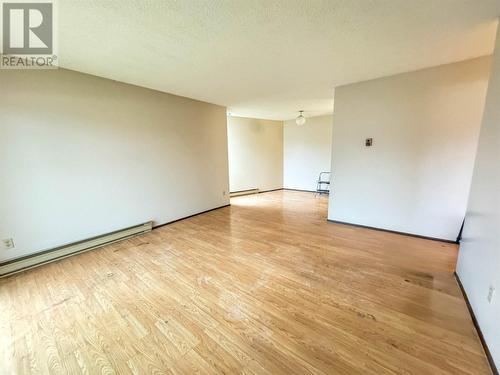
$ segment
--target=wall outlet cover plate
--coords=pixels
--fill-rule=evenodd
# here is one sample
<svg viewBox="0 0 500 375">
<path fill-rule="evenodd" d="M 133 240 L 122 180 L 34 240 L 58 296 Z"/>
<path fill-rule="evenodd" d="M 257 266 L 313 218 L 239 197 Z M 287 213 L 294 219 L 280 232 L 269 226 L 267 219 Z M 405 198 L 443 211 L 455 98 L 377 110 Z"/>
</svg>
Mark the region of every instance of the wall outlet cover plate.
<svg viewBox="0 0 500 375">
<path fill-rule="evenodd" d="M 9 239 L 3 239 L 2 242 L 5 249 L 10 249 L 14 248 L 14 243 L 12 238 L 7 238 Z"/>
</svg>

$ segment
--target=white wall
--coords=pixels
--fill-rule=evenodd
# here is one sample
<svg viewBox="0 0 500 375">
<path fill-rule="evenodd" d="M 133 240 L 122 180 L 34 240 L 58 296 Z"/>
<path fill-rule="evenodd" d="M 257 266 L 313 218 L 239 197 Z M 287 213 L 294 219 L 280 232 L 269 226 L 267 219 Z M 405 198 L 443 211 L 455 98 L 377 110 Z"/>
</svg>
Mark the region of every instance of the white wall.
<svg viewBox="0 0 500 375">
<path fill-rule="evenodd" d="M 284 151 L 284 188 L 292 189 L 316 191 L 316 182 L 320 172 L 326 171 L 330 171 L 331 155 L 332 125 L 333 119 L 331 114 L 326 116 L 322 116 L 307 118 L 306 124 L 302 126 L 297 126 L 294 120 L 284 122 L 284 131 L 283 135 Z"/>
<path fill-rule="evenodd" d="M 493 68 L 488 90 L 473 178 L 462 242 L 460 248 L 457 272 L 465 289 L 478 322 L 496 365 L 500 367 L 500 29 L 497 38 Z M 496 288 L 496 295 L 490 305 L 487 300 L 488 291 L 490 284 Z"/>
<path fill-rule="evenodd" d="M 230 191 L 233 192 L 258 188 L 263 191 L 283 188 L 283 122 L 277 121 L 255 119 L 236 117 L 228 117 L 228 146 Z"/>
<path fill-rule="evenodd" d="M 0 227 L 0 238 L 14 238 L 16 248 L 0 252 L 0 261 L 50 248 L 151 220 L 159 225 L 191 214 L 228 204 L 228 181 L 226 123 L 226 108 L 61 69 L 53 71 L 0 71 Z"/>
<path fill-rule="evenodd" d="M 330 195 L 329 219 L 455 241 L 465 213 L 491 61 L 490 56 L 336 88 L 332 148 L 332 169 L 335 173 L 334 182 L 334 194 Z M 374 139 L 374 147 L 364 147 L 364 140 L 370 136 Z"/>
</svg>

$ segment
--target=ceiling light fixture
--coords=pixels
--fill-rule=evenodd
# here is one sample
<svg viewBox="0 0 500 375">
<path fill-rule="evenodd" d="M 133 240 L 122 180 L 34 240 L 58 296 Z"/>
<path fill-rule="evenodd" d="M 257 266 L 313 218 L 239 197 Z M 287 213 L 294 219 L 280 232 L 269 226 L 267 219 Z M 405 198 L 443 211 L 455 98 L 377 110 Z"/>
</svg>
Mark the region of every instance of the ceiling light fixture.
<svg viewBox="0 0 500 375">
<path fill-rule="evenodd" d="M 303 115 L 304 110 L 300 110 L 299 113 L 299 114 L 296 119 L 296 124 L 299 126 L 305 125 L 306 119 Z"/>
</svg>

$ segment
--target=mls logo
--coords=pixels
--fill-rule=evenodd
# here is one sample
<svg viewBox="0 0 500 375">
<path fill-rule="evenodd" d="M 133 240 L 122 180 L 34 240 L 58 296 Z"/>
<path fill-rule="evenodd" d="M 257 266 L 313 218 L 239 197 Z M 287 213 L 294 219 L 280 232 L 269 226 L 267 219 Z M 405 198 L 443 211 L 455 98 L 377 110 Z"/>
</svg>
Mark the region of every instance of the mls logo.
<svg viewBox="0 0 500 375">
<path fill-rule="evenodd" d="M 0 69 L 53 69 L 57 68 L 57 43 L 55 30 L 56 20 L 56 10 L 54 4 L 54 0 L 31 0 L 32 2 L 27 3 L 16 0 L 0 0 L 1 8 L 0 6 L 1 14 L 0 19 L 2 23 L 0 30 L 2 34 L 0 40 L 2 43 L 0 51 L 1 55 L 0 64 Z"/>
<path fill-rule="evenodd" d="M 23 55 L 30 54 L 47 55 L 53 53 L 53 7 L 52 3 L 2 3 L 2 9 L 3 16 L 2 22 L 3 38 L 3 49 L 2 53 L 6 55 Z"/>
</svg>

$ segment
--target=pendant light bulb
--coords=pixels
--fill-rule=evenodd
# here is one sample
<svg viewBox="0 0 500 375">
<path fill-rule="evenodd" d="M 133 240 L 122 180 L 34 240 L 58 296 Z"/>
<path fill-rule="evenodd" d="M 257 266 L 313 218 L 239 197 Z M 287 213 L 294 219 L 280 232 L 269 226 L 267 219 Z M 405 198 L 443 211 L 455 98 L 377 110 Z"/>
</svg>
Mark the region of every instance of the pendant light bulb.
<svg viewBox="0 0 500 375">
<path fill-rule="evenodd" d="M 306 119 L 303 115 L 304 110 L 300 110 L 302 111 L 299 111 L 299 114 L 296 119 L 296 124 L 299 126 L 305 125 Z"/>
</svg>

